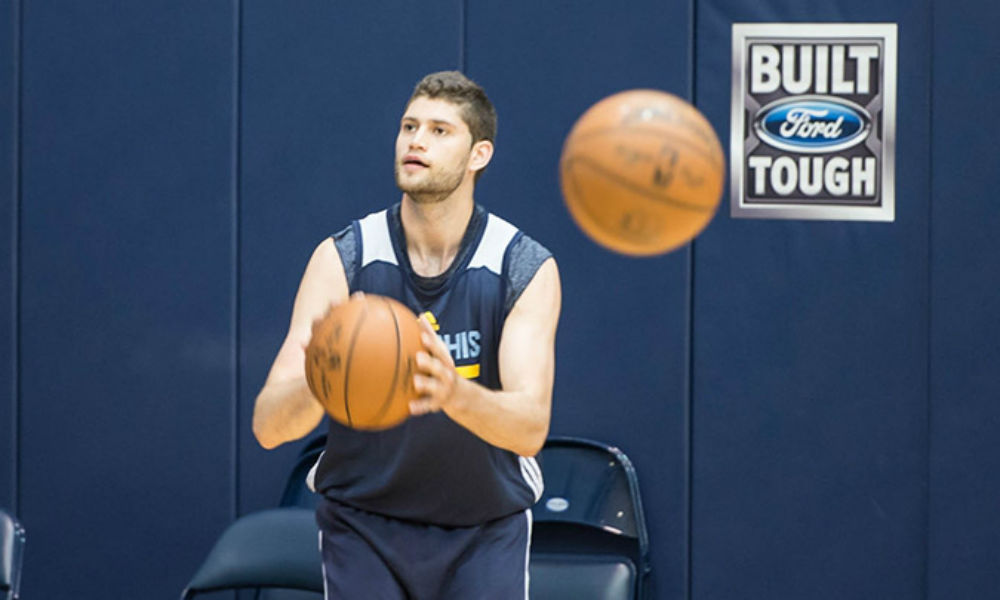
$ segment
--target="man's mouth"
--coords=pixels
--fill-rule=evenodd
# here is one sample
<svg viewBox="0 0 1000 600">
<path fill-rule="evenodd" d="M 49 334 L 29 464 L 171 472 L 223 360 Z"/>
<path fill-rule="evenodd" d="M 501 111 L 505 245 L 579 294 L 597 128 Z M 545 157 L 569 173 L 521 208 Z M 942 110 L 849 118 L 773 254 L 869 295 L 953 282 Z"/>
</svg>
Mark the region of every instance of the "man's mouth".
<svg viewBox="0 0 1000 600">
<path fill-rule="evenodd" d="M 407 167 L 416 168 L 422 167 L 425 168 L 429 165 L 419 157 L 412 155 L 405 155 L 402 161 L 403 166 Z"/>
</svg>

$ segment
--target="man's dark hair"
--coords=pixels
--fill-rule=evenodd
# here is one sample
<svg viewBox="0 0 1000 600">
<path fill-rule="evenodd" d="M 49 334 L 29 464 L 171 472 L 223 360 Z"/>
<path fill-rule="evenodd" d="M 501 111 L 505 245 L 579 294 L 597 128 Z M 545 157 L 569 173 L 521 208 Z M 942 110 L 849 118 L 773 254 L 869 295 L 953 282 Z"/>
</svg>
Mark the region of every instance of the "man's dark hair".
<svg viewBox="0 0 1000 600">
<path fill-rule="evenodd" d="M 484 139 L 494 143 L 497 129 L 497 118 L 495 108 L 482 88 L 459 71 L 442 71 L 427 75 L 417 84 L 408 104 L 418 97 L 426 97 L 434 99 L 444 99 L 459 106 L 461 115 L 471 133 L 473 144 Z"/>
</svg>

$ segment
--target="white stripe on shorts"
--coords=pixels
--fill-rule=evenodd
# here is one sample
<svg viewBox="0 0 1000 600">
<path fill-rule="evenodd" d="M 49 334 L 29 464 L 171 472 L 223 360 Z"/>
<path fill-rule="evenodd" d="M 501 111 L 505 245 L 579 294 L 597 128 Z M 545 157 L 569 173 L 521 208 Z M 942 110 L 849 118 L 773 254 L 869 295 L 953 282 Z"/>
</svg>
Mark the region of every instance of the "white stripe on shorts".
<svg viewBox="0 0 1000 600">
<path fill-rule="evenodd" d="M 530 576 L 530 564 L 531 542 L 533 519 L 533 515 L 531 510 L 529 507 L 525 512 L 527 523 L 527 545 L 525 555 L 525 600 L 529 600 Z"/>
<path fill-rule="evenodd" d="M 324 592 L 323 593 L 324 600 L 331 600 L 329 595 L 327 583 L 327 575 L 325 565 L 325 559 L 323 556 L 323 533 L 321 529 L 319 532 L 319 545 L 323 583 Z"/>
</svg>

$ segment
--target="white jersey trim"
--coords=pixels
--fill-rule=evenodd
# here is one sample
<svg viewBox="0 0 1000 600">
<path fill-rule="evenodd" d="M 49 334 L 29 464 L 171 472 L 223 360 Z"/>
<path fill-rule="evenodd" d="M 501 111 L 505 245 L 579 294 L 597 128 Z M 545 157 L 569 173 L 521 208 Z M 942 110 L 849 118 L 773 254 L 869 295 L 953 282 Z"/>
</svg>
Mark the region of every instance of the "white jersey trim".
<svg viewBox="0 0 1000 600">
<path fill-rule="evenodd" d="M 361 266 L 362 268 L 373 262 L 380 261 L 389 263 L 393 265 L 398 265 L 392 245 L 388 222 L 388 214 L 387 209 L 368 215 L 359 221 L 361 233 L 362 259 Z"/>
<path fill-rule="evenodd" d="M 467 269 L 485 268 L 498 275 L 502 274 L 503 260 L 507 247 L 518 231 L 516 227 L 497 216 L 489 214 L 485 230 L 481 240 L 469 264 Z"/>
<path fill-rule="evenodd" d="M 518 456 L 522 477 L 525 482 L 532 491 L 534 495 L 534 499 L 533 504 L 538 502 L 541 498 L 544 490 L 544 484 L 540 468 L 535 458 Z"/>
<path fill-rule="evenodd" d="M 316 461 L 310 469 L 307 474 L 305 482 L 309 490 L 315 493 L 316 492 L 315 481 L 316 474 L 320 463 L 322 461 L 325 450 L 321 452 Z"/>
</svg>

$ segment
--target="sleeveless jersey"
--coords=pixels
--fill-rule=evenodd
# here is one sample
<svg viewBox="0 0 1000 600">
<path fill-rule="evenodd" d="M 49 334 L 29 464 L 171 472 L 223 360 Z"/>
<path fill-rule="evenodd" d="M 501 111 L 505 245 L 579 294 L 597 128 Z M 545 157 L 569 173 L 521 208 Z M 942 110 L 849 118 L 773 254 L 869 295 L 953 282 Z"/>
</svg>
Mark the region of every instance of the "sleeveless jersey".
<svg viewBox="0 0 1000 600">
<path fill-rule="evenodd" d="M 522 511 L 540 499 L 543 483 L 537 461 L 490 445 L 440 412 L 411 418 L 395 428 L 373 432 L 353 430 L 330 419 L 326 448 L 312 474 L 314 489 L 332 500 L 370 512 L 395 518 L 445 526 L 472 526 Z M 367 216 L 334 236 L 347 276 L 350 292 L 361 291 L 396 298 L 419 315 L 425 313 L 451 353 L 459 374 L 491 389 L 501 389 L 498 352 L 503 323 L 523 290 L 550 253 L 510 224 L 476 205 L 453 264 L 440 276 L 425 279 L 412 271 L 397 206 Z"/>
</svg>

